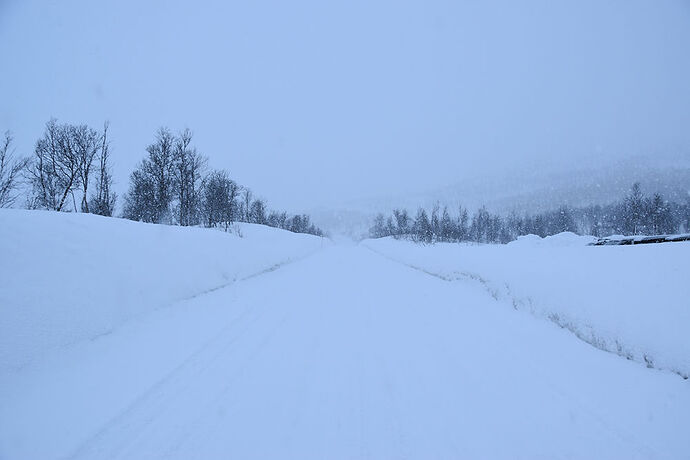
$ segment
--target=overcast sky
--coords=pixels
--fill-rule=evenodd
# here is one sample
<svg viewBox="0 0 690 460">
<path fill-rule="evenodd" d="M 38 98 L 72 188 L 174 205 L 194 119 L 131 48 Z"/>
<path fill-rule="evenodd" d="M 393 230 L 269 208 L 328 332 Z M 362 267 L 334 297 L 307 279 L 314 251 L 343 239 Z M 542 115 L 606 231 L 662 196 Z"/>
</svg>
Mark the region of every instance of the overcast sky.
<svg viewBox="0 0 690 460">
<path fill-rule="evenodd" d="M 211 166 L 228 169 L 233 177 L 276 205 L 294 210 L 367 196 L 433 188 L 471 177 L 539 168 L 560 169 L 597 158 L 609 159 L 668 151 L 690 153 L 690 1 L 603 0 L 496 2 L 474 1 L 237 1 L 60 1 L 0 0 L 0 131 L 13 130 L 18 153 L 30 153 L 48 118 L 98 126 L 110 119 L 117 188 L 125 191 L 129 173 L 143 156 L 158 126 L 193 129 L 197 148 L 210 158 Z"/>
</svg>

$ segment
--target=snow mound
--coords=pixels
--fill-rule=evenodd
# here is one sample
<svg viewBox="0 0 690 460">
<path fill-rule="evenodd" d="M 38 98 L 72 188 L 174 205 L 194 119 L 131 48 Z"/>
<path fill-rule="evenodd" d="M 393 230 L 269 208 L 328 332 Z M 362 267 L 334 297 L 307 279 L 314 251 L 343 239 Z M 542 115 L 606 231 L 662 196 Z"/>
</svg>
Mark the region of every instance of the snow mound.
<svg viewBox="0 0 690 460">
<path fill-rule="evenodd" d="M 581 236 L 571 232 L 563 232 L 558 234 L 549 236 L 543 238 L 532 234 L 518 237 L 518 239 L 507 244 L 510 246 L 537 246 L 562 247 L 585 246 L 597 240 L 597 238 L 589 236 Z"/>
<path fill-rule="evenodd" d="M 107 334 L 125 322 L 151 311 L 292 261 L 319 249 L 324 243 L 323 239 L 252 224 L 237 224 L 235 232 L 227 233 L 211 229 L 177 227 L 139 223 L 121 219 L 91 215 L 19 210 L 0 210 L 0 370 L 21 367 L 54 349 Z"/>
</svg>

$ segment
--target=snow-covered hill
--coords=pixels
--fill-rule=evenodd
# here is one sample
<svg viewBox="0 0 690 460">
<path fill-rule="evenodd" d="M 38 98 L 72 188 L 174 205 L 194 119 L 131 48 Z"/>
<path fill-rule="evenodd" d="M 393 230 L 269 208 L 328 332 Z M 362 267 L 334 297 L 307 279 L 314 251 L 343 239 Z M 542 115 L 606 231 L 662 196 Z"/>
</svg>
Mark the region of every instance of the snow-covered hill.
<svg viewBox="0 0 690 460">
<path fill-rule="evenodd" d="M 650 367 L 670 370 L 686 377 L 690 374 L 690 281 L 690 242 L 627 246 L 587 247 L 593 238 L 564 233 L 543 239 L 531 234 L 507 245 L 452 244 L 448 243 L 425 246 L 391 238 L 365 241 L 366 246 L 390 258 L 450 281 L 480 282 L 494 298 L 518 310 L 524 310 L 552 321 L 594 346 L 640 362 Z"/>
<path fill-rule="evenodd" d="M 110 333 L 121 324 L 152 311 L 229 284 L 302 257 L 317 250 L 326 243 L 321 238 L 250 224 L 237 224 L 234 231 L 229 233 L 207 229 L 146 224 L 92 215 L 2 209 L 0 213 L 0 363 L 0 369 L 21 367 L 55 349 Z"/>
</svg>

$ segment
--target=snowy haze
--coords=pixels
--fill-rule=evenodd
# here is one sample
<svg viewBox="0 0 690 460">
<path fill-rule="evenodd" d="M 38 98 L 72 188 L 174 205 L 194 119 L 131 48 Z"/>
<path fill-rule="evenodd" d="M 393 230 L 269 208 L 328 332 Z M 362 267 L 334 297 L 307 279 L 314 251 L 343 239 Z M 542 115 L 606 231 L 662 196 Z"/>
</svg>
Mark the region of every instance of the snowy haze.
<svg viewBox="0 0 690 460">
<path fill-rule="evenodd" d="M 505 177 L 509 172 L 562 171 L 580 164 L 607 164 L 640 156 L 675 156 L 687 159 L 690 151 L 690 5 L 684 1 L 470 2 L 438 1 L 340 2 L 303 1 L 213 2 L 46 2 L 1 0 L 0 5 L 0 129 L 14 131 L 18 153 L 29 155 L 48 118 L 97 126 L 110 119 L 117 188 L 123 193 L 130 174 L 159 126 L 194 129 L 196 145 L 215 168 L 227 168 L 235 180 L 250 187 L 277 207 L 298 210 L 386 194 L 399 195 L 449 186 L 470 177 Z"/>
</svg>

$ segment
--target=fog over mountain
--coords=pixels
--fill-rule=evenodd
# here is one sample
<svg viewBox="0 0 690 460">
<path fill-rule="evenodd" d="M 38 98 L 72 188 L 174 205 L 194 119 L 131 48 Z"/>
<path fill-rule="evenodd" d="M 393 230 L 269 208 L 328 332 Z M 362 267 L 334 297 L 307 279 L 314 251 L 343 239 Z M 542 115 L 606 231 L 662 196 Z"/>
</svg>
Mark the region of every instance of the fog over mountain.
<svg viewBox="0 0 690 460">
<path fill-rule="evenodd" d="M 448 207 L 454 213 L 460 205 L 472 211 L 482 206 L 501 215 L 507 215 L 511 213 L 530 214 L 554 210 L 564 205 L 572 207 L 609 204 L 618 201 L 629 192 L 632 184 L 639 182 L 644 193 L 649 195 L 660 193 L 668 200 L 683 204 L 690 201 L 690 160 L 686 155 L 639 157 L 626 160 L 608 161 L 593 160 L 571 170 L 562 172 L 543 171 L 536 169 L 519 173 L 472 178 L 435 189 L 363 198 L 342 203 L 331 208 L 317 208 L 311 211 L 315 221 L 324 228 L 336 233 L 344 233 L 359 237 L 366 234 L 374 216 L 379 212 L 387 213 L 396 208 L 403 208 L 414 211 L 419 205 L 430 209 L 436 204 Z"/>
</svg>

